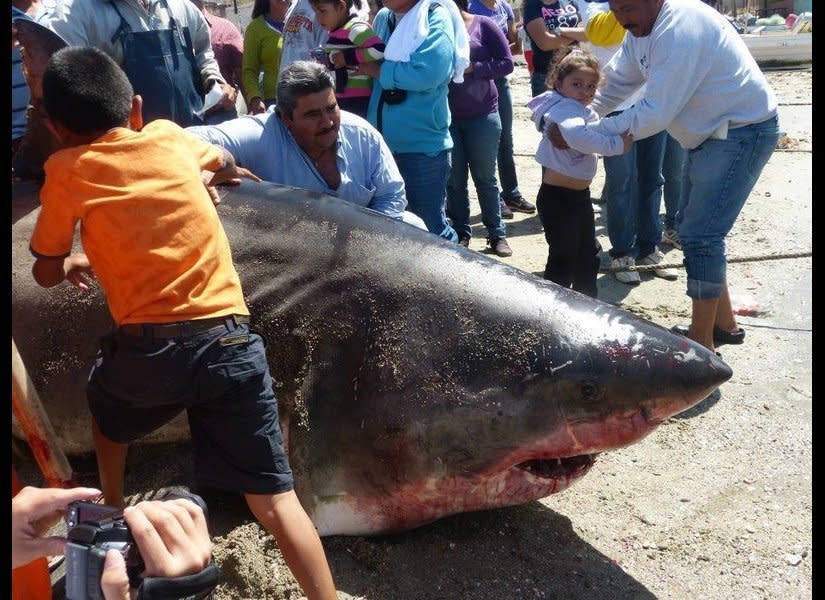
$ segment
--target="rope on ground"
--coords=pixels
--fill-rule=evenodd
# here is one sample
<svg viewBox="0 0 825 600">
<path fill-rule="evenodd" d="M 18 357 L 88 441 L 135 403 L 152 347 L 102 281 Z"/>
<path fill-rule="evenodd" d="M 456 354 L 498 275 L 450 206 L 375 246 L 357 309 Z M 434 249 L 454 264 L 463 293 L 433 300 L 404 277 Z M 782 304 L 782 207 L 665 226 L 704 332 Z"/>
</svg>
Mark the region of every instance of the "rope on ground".
<svg viewBox="0 0 825 600">
<path fill-rule="evenodd" d="M 803 251 L 799 252 L 776 254 L 770 254 L 742 257 L 733 257 L 726 260 L 727 264 L 750 262 L 812 257 L 812 251 Z M 655 265 L 638 265 L 631 267 L 619 267 L 615 268 L 607 267 L 600 267 L 599 273 L 609 273 L 629 271 L 646 272 L 661 269 L 673 269 L 684 268 L 684 263 L 667 263 L 663 262 Z"/>
<path fill-rule="evenodd" d="M 812 154 L 812 148 L 792 148 L 788 147 L 782 148 L 777 147 L 774 151 L 777 153 L 805 153 Z M 512 156 L 519 157 L 534 157 L 536 153 L 520 152 L 514 152 Z"/>
</svg>

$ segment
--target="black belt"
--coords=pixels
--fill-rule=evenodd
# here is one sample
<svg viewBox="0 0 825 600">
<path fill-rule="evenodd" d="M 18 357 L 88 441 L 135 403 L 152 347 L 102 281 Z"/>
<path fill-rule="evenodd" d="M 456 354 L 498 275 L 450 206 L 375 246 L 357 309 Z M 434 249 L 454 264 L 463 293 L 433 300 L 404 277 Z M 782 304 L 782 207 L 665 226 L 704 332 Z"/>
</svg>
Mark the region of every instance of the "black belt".
<svg viewBox="0 0 825 600">
<path fill-rule="evenodd" d="M 132 336 L 151 337 L 162 339 L 168 339 L 198 334 L 219 327 L 225 327 L 231 332 L 231 325 L 247 324 L 251 321 L 248 315 L 228 315 L 227 316 L 178 322 L 154 324 L 122 324 L 119 329 L 121 333 Z"/>
</svg>

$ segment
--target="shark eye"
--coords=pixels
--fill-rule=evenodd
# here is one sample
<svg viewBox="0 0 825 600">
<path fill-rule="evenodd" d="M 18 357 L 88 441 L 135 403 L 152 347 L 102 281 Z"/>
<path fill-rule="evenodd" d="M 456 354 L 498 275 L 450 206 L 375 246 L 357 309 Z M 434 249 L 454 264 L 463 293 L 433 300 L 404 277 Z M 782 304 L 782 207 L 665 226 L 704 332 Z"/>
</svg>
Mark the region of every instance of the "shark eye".
<svg viewBox="0 0 825 600">
<path fill-rule="evenodd" d="M 580 389 L 582 400 L 589 400 L 593 399 L 597 397 L 599 393 L 599 386 L 595 382 L 591 381 L 585 381 L 581 383 Z"/>
</svg>

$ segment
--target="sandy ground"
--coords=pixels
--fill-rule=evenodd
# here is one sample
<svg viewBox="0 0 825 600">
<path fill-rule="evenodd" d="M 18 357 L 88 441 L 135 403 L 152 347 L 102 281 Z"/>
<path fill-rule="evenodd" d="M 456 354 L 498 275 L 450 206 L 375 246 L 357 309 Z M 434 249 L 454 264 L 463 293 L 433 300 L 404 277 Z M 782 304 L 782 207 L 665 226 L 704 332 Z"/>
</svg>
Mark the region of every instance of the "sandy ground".
<svg viewBox="0 0 825 600">
<path fill-rule="evenodd" d="M 636 445 L 600 456 L 589 475 L 565 492 L 519 507 L 457 515 L 404 534 L 376 538 L 330 537 L 324 543 L 341 599 L 374 600 L 576 598 L 812 598 L 812 338 L 811 257 L 770 260 L 772 256 L 811 252 L 812 148 L 811 70 L 768 73 L 780 99 L 781 126 L 787 133 L 786 148 L 775 152 L 728 239 L 728 256 L 741 261 L 729 266 L 729 281 L 735 302 L 752 310 L 740 320 L 748 335 L 745 345 L 721 348 L 735 374 L 720 393 L 669 421 Z M 224 578 L 215 599 L 298 599 L 303 595 L 282 560 L 276 543 L 257 525 L 239 501 L 214 499 L 210 504 L 210 521 Z M 643 274 L 643 284 L 631 289 L 604 273 L 598 283 L 601 298 L 665 326 L 689 321 L 683 269 L 672 283 Z M 144 447 L 130 454 L 127 488 L 133 502 L 162 486 L 188 482 L 190 450 L 184 448 Z M 541 171 L 532 158 L 537 138 L 523 106 L 529 95 L 528 73 L 522 64 L 513 75 L 516 150 L 521 190 L 532 200 L 538 188 Z M 519 214 L 506 224 L 514 255 L 503 261 L 533 274 L 542 272 L 547 250 L 537 216 Z M 72 459 L 82 482 L 95 483 L 94 460 Z M 485 236 L 475 207 L 473 249 L 482 250 Z M 597 216 L 597 230 L 604 248 L 609 249 L 603 213 Z M 604 179 L 601 167 L 591 191 L 596 196 Z M 670 249 L 667 261 L 681 263 L 681 252 Z"/>
</svg>

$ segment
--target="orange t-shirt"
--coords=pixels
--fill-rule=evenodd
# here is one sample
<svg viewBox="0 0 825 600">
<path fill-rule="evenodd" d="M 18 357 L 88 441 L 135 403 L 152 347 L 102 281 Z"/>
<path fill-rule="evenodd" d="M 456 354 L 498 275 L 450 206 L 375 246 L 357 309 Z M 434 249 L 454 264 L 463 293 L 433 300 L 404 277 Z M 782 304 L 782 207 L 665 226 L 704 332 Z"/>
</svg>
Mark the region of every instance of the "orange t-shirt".
<svg viewBox="0 0 825 600">
<path fill-rule="evenodd" d="M 200 178 L 201 170 L 217 170 L 224 164 L 222 150 L 188 133 L 171 121 L 155 120 L 138 132 L 123 128 L 112 129 L 91 144 L 63 149 L 52 155 L 45 164 L 45 182 L 40 192 L 41 208 L 30 243 L 34 256 L 59 257 L 70 255 L 76 224 L 80 221 L 80 235 L 83 248 L 106 295 L 108 306 L 115 323 L 160 323 L 248 313 L 240 282 L 233 264 L 228 240 L 215 208 Z"/>
</svg>

